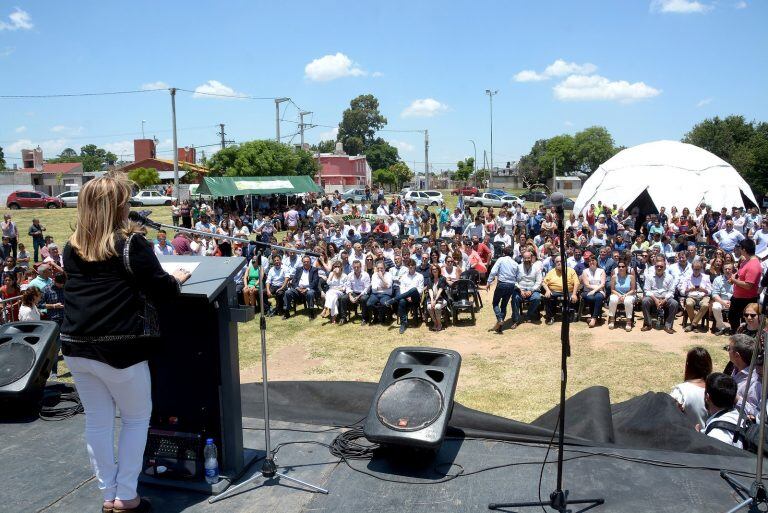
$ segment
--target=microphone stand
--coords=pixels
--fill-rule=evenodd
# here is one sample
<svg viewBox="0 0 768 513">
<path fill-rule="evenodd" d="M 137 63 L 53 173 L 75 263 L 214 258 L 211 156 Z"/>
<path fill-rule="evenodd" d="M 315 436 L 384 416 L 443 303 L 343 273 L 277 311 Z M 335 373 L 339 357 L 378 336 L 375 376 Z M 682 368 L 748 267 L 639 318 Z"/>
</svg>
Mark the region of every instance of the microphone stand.
<svg viewBox="0 0 768 513">
<path fill-rule="evenodd" d="M 567 359 L 570 355 L 570 340 L 569 336 L 570 316 L 570 302 L 568 290 L 563 205 L 564 198 L 562 193 L 552 193 L 551 202 L 555 207 L 559 218 L 558 227 L 558 234 L 560 238 L 561 269 L 563 293 L 561 336 L 561 376 L 558 424 L 559 428 L 556 489 L 551 493 L 549 501 L 543 501 L 508 503 L 490 503 L 487 508 L 493 510 L 508 508 L 533 507 L 542 507 L 547 506 L 561 513 L 569 512 L 568 505 L 577 504 L 592 504 L 584 509 L 590 509 L 605 502 L 603 498 L 570 500 L 568 498 L 569 490 L 563 490 L 563 468 L 565 421 L 565 409 L 567 377 Z"/>
<path fill-rule="evenodd" d="M 761 397 L 759 404 L 759 436 L 757 444 L 756 465 L 755 476 L 752 485 L 748 487 L 734 479 L 729 471 L 721 470 L 720 476 L 745 499 L 726 513 L 733 513 L 748 506 L 752 510 L 758 510 L 760 504 L 768 504 L 768 492 L 763 481 L 763 453 L 765 441 L 766 415 L 765 407 L 768 389 L 765 385 L 768 379 L 768 367 L 765 363 L 766 349 L 764 342 L 764 331 L 766 327 L 766 317 L 763 313 L 758 334 L 755 341 L 744 393 L 739 409 L 739 414 L 737 426 L 741 426 L 745 416 L 745 407 L 752 378 L 759 354 L 763 353 Z M 734 433 L 734 443 L 738 437 L 738 433 Z"/>
<path fill-rule="evenodd" d="M 266 336 L 266 319 L 264 309 L 264 296 L 262 280 L 265 280 L 262 256 L 264 249 L 268 247 L 280 250 L 287 250 L 284 247 L 248 239 L 216 234 L 199 230 L 162 224 L 140 215 L 132 215 L 131 219 L 139 223 L 157 229 L 164 228 L 196 234 L 203 236 L 249 244 L 255 242 L 259 248 L 256 254 L 259 262 L 259 297 L 260 309 L 259 324 L 261 343 L 262 378 L 263 390 L 265 448 L 266 453 L 260 474 L 256 474 L 245 481 L 209 499 L 208 503 L 214 503 L 228 496 L 233 492 L 261 478 L 267 481 L 282 478 L 297 483 L 317 492 L 328 494 L 328 490 L 303 481 L 279 471 L 274 459 L 275 452 L 272 448 L 269 409 L 268 374 Z M 290 251 L 302 254 L 313 255 L 318 255 L 308 251 L 291 248 Z"/>
</svg>

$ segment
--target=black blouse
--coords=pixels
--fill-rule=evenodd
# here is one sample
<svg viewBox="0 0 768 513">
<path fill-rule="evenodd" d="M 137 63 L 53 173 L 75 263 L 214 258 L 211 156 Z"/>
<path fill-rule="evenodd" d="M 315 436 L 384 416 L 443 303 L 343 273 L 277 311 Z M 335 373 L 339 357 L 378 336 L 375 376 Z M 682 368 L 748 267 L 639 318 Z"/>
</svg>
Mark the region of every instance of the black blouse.
<svg viewBox="0 0 768 513">
<path fill-rule="evenodd" d="M 126 368 L 149 358 L 160 334 L 153 302 L 168 300 L 178 295 L 181 290 L 177 280 L 162 269 L 150 243 L 140 234 L 134 234 L 128 239 L 120 238 L 116 243 L 118 255 L 104 261 L 94 262 L 84 261 L 68 243 L 64 250 L 64 268 L 68 277 L 65 287 L 65 301 L 64 318 L 61 329 L 62 351 L 64 355 L 93 359 L 118 368 Z"/>
</svg>

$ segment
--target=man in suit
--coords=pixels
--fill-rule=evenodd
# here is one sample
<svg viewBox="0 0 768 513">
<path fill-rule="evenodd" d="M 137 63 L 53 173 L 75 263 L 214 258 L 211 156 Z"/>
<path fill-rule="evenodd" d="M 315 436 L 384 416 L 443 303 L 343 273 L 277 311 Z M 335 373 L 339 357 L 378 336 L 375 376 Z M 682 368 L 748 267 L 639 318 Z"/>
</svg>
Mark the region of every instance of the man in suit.
<svg viewBox="0 0 768 513">
<path fill-rule="evenodd" d="M 283 319 L 287 319 L 289 315 L 291 303 L 300 299 L 305 298 L 310 312 L 310 319 L 314 319 L 314 301 L 319 289 L 319 278 L 318 269 L 312 266 L 310 257 L 304 256 L 302 259 L 302 266 L 295 270 L 291 282 L 291 287 L 283 297 L 284 305 Z"/>
</svg>

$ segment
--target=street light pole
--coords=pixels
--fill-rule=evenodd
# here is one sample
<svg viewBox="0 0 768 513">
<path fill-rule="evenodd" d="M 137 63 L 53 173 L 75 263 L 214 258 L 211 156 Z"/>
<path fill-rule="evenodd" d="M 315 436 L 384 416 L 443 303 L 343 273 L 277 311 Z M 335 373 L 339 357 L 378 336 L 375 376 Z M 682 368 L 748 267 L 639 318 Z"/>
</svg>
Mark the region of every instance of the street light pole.
<svg viewBox="0 0 768 513">
<path fill-rule="evenodd" d="M 476 145 L 474 140 L 469 140 L 473 145 L 474 152 L 473 171 L 473 172 L 476 171 L 477 163 L 477 156 Z"/>
<path fill-rule="evenodd" d="M 485 93 L 489 95 L 490 107 L 490 169 L 489 174 L 488 187 L 491 188 L 492 186 L 493 160 L 493 104 L 492 100 L 494 95 L 498 94 L 498 90 L 491 91 L 490 89 L 486 89 Z"/>
<path fill-rule="evenodd" d="M 280 142 L 280 103 L 284 102 L 289 100 L 289 98 L 286 97 L 282 98 L 274 98 L 276 110 L 276 140 L 279 144 Z"/>
<path fill-rule="evenodd" d="M 430 187 L 429 176 L 429 143 L 428 130 L 424 129 L 424 137 L 425 165 L 425 184 L 427 189 L 431 188 Z"/>
<path fill-rule="evenodd" d="M 141 120 L 142 134 L 142 139 L 145 139 L 145 131 L 144 127 L 145 127 L 146 120 Z"/>
</svg>

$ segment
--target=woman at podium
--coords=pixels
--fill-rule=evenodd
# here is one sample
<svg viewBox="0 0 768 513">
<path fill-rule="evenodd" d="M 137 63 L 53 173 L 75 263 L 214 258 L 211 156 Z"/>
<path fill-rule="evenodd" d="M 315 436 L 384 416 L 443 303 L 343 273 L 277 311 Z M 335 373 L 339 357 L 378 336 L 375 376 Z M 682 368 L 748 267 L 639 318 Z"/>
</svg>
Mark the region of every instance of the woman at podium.
<svg viewBox="0 0 768 513">
<path fill-rule="evenodd" d="M 181 284 L 189 278 L 189 272 L 179 270 L 170 275 L 162 269 L 142 228 L 128 221 L 132 183 L 122 174 L 108 174 L 84 184 L 79 195 L 75 230 L 64 250 L 64 268 L 67 275 L 64 318 L 61 328 L 62 351 L 85 410 L 86 420 L 85 435 L 89 457 L 104 499 L 102 511 L 120 513 L 125 511 L 144 512 L 152 510 L 149 502 L 139 497 L 136 491 L 152 408 L 150 374 L 147 361 L 159 335 L 159 325 L 153 302 L 179 295 Z M 114 456 L 114 428 L 115 406 L 120 409 L 121 427 L 116 462 Z"/>
</svg>

